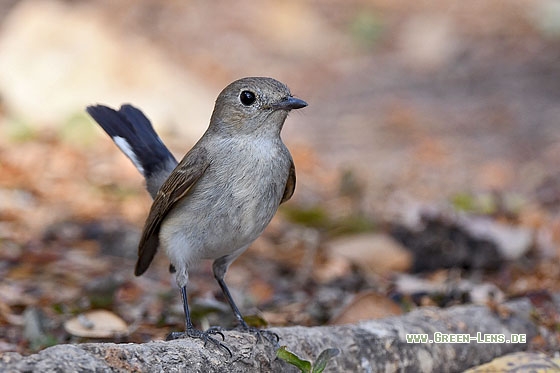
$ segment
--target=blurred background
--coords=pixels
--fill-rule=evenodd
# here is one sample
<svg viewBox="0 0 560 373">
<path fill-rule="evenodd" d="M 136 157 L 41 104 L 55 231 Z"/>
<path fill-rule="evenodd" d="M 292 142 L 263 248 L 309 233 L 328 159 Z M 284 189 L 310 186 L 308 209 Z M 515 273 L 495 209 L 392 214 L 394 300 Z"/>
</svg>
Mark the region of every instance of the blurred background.
<svg viewBox="0 0 560 373">
<path fill-rule="evenodd" d="M 271 76 L 287 84 L 294 95 L 308 101 L 308 108 L 290 114 L 282 138 L 293 153 L 299 182 L 293 199 L 283 206 L 265 233 L 229 270 L 227 280 L 241 309 L 258 325 L 324 325 L 399 314 L 427 304 L 443 307 L 468 302 L 491 303 L 526 294 L 538 294 L 541 300 L 559 287 L 560 194 L 560 0 L 389 1 L 385 0 L 191 1 L 124 0 L 120 1 L 0 1 L 0 260 L 0 351 L 32 352 L 52 344 L 87 340 L 148 341 L 184 327 L 180 299 L 163 254 L 143 278 L 134 278 L 133 270 L 139 233 L 151 202 L 138 172 L 83 110 L 89 104 L 102 103 L 116 108 L 127 101 L 142 109 L 177 157 L 181 158 L 206 129 L 217 94 L 230 82 L 244 76 Z M 209 262 L 192 274 L 191 294 L 199 327 L 234 322 L 212 277 Z M 556 313 L 541 316 L 547 326 L 560 324 Z M 531 341 L 536 350 L 550 348 L 541 341 Z"/>
</svg>

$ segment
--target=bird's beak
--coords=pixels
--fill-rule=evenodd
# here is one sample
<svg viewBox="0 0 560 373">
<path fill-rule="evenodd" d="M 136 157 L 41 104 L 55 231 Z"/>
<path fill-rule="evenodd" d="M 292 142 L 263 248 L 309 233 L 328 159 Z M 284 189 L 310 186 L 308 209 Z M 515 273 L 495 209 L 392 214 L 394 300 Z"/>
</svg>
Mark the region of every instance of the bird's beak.
<svg viewBox="0 0 560 373">
<path fill-rule="evenodd" d="M 287 110 L 298 109 L 306 107 L 308 104 L 304 101 L 300 99 L 291 96 L 287 96 L 289 97 L 284 98 L 280 101 L 272 105 L 273 109 L 278 110 Z"/>
</svg>

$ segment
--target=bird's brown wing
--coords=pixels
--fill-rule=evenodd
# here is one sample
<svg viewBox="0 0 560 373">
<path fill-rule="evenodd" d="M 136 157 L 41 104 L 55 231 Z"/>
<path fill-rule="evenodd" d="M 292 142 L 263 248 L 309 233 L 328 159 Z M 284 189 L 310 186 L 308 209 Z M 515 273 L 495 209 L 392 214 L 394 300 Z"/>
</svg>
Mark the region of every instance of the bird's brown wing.
<svg viewBox="0 0 560 373">
<path fill-rule="evenodd" d="M 292 196 L 294 192 L 296 184 L 296 176 L 295 167 L 292 159 L 291 161 L 291 165 L 288 178 L 283 195 L 282 199 L 280 203 L 283 203 L 289 200 Z"/>
<path fill-rule="evenodd" d="M 177 202 L 184 197 L 200 178 L 204 174 L 210 163 L 208 158 L 206 149 L 202 147 L 195 147 L 188 152 L 180 163 L 171 173 L 158 192 L 154 200 L 147 218 L 139 244 L 138 251 L 138 258 L 135 269 L 135 275 L 139 276 L 145 272 L 149 266 L 155 255 L 159 245 L 159 234 L 161 223 L 168 213 Z"/>
</svg>

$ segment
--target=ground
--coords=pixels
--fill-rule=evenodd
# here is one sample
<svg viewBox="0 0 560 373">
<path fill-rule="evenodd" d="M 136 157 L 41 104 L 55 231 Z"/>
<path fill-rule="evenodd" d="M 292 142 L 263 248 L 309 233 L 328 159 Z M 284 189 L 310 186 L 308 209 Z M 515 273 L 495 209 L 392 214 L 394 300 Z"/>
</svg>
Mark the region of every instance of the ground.
<svg viewBox="0 0 560 373">
<path fill-rule="evenodd" d="M 64 330 L 64 321 L 93 309 L 106 309 L 125 320 L 127 331 L 108 339 L 143 343 L 184 327 L 179 295 L 162 254 L 144 277 L 133 277 L 137 239 L 151 202 L 134 167 L 83 112 L 85 105 L 100 102 L 116 106 L 127 101 L 142 107 L 176 155 L 181 157 L 206 127 L 214 99 L 222 87 L 240 76 L 268 75 L 284 82 L 310 106 L 289 116 L 282 135 L 293 154 L 299 179 L 295 195 L 280 211 L 263 236 L 232 266 L 226 278 L 242 310 L 273 325 L 319 325 L 396 314 L 427 305 L 446 306 L 473 301 L 473 289 L 492 287 L 492 296 L 485 295 L 477 301 L 491 303 L 531 293 L 535 302 L 560 288 L 558 262 L 560 251 L 560 109 L 560 12 L 556 1 L 477 1 L 473 2 L 337 1 L 236 2 L 235 7 L 225 3 L 143 1 L 110 2 L 1 2 L 0 45 L 0 227 L 0 350 L 30 353 L 51 344 L 85 340 Z M 228 325 L 233 321 L 206 264 L 193 273 L 190 291 L 199 325 Z M 466 216 L 509 228 L 505 242 L 527 242 L 518 252 L 504 254 L 502 246 L 473 234 L 461 219 Z M 358 258 L 340 255 L 357 236 L 362 239 Z M 541 322 L 557 329 L 558 316 L 550 309 Z M 531 340 L 530 349 L 548 352 L 555 347 Z M 403 285 L 409 274 L 420 289 Z M 409 222 L 424 214 L 420 227 Z M 383 264 L 398 255 L 398 263 Z"/>
</svg>

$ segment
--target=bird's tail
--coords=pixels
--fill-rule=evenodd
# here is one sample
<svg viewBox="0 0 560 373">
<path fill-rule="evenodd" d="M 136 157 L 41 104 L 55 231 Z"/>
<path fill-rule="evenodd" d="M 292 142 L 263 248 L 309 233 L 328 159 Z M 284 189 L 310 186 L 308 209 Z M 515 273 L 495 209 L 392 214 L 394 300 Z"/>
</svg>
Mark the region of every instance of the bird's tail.
<svg viewBox="0 0 560 373">
<path fill-rule="evenodd" d="M 88 106 L 86 110 L 89 114 L 104 130 L 144 177 L 146 181 L 146 186 L 150 194 L 154 199 L 160 187 L 177 164 L 177 161 L 155 132 L 148 118 L 138 109 L 126 103 L 118 111 L 103 105 Z"/>
</svg>

